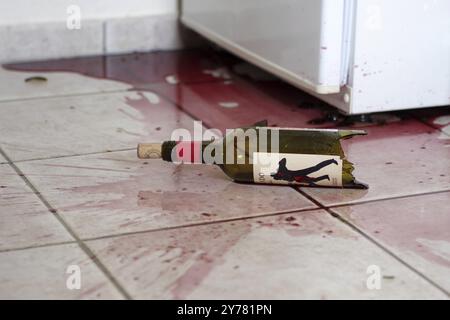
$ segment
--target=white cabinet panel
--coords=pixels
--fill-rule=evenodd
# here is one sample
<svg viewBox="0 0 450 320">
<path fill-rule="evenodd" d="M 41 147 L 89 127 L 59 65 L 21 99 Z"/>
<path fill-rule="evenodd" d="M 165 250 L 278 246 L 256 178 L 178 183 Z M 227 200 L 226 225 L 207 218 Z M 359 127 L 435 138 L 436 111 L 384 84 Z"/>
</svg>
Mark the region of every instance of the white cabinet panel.
<svg viewBox="0 0 450 320">
<path fill-rule="evenodd" d="M 357 2 L 356 25 L 354 43 L 353 69 L 349 84 L 353 89 L 350 113 L 360 113 L 443 105 L 450 105 L 450 0 L 365 0 Z"/>
<path fill-rule="evenodd" d="M 341 81 L 341 61 L 344 14 L 344 0 L 322 0 L 318 1 L 302 0 L 281 0 L 277 1 L 267 0 L 184 0 L 182 19 L 185 24 L 226 48 L 294 84 L 319 93 L 334 93 L 339 92 Z"/>
<path fill-rule="evenodd" d="M 228 0 L 183 0 L 183 22 L 208 38 L 245 59 L 271 72 L 346 112 L 351 114 L 450 105 L 450 0 L 444 0 Z"/>
</svg>

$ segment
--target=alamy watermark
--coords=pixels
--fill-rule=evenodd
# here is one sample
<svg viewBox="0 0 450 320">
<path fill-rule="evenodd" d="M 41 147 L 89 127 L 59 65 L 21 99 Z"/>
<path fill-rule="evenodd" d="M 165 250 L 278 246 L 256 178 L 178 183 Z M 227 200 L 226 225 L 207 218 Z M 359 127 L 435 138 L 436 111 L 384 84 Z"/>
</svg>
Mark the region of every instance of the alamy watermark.
<svg viewBox="0 0 450 320">
<path fill-rule="evenodd" d="M 203 129 L 202 121 L 194 121 L 194 129 L 193 136 L 189 130 L 181 128 L 173 131 L 171 137 L 171 141 L 188 142 L 185 144 L 179 142 L 179 147 L 173 148 L 171 157 L 173 162 L 180 162 L 180 152 L 183 159 L 202 159 L 205 164 L 253 164 L 253 156 L 254 152 L 264 152 L 279 153 L 279 130 L 275 128 L 263 127 L 255 127 L 232 129 L 226 129 L 225 137 L 219 129 Z M 198 145 L 197 148 L 189 142 L 196 142 L 200 143 L 203 141 L 212 141 L 204 147 Z"/>
<path fill-rule="evenodd" d="M 67 16 L 66 21 L 66 25 L 67 29 L 72 30 L 77 30 L 81 29 L 81 10 L 80 6 L 76 5 L 69 5 L 66 10 Z"/>
<path fill-rule="evenodd" d="M 66 278 L 66 288 L 70 290 L 77 290 L 81 289 L 81 268 L 77 265 L 69 265 L 66 270 L 66 274 L 70 275 Z"/>
<path fill-rule="evenodd" d="M 366 272 L 368 275 L 366 282 L 366 285 L 367 289 L 372 290 L 380 290 L 381 288 L 381 279 L 382 279 L 380 266 L 376 265 L 369 265 L 366 270 Z"/>
</svg>

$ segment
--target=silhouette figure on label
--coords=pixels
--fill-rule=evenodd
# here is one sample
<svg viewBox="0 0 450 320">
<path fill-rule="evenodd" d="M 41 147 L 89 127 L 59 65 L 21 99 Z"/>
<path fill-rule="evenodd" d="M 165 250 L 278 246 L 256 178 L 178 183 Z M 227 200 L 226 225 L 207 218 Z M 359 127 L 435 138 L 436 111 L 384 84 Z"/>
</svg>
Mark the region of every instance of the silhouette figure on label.
<svg viewBox="0 0 450 320">
<path fill-rule="evenodd" d="M 335 159 L 331 159 L 323 161 L 311 167 L 299 170 L 289 170 L 286 166 L 287 161 L 285 157 L 279 161 L 279 165 L 276 173 L 271 174 L 271 177 L 276 180 L 282 180 L 290 182 L 306 183 L 312 186 L 316 186 L 315 182 L 326 180 L 330 181 L 329 175 L 324 175 L 317 177 L 309 177 L 308 175 L 312 173 L 316 172 L 329 165 L 333 164 L 338 165 L 338 163 Z"/>
</svg>

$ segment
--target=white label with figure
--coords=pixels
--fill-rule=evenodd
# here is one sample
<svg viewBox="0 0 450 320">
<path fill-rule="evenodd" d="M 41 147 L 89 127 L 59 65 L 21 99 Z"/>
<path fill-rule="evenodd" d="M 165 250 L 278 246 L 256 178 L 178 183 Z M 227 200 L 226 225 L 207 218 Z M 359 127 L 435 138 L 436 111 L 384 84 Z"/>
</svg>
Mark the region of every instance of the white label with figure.
<svg viewBox="0 0 450 320">
<path fill-rule="evenodd" d="M 277 184 L 293 184 L 313 186 L 330 186 L 335 187 L 342 186 L 342 160 L 339 156 L 329 155 L 300 154 L 282 153 L 275 153 L 253 152 L 253 169 L 254 181 L 258 183 Z"/>
</svg>

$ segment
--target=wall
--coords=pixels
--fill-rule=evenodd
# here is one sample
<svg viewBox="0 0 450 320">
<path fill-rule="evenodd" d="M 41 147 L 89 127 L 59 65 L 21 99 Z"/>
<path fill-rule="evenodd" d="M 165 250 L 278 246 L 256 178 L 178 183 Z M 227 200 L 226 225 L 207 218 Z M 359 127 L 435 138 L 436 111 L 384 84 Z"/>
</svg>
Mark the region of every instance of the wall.
<svg viewBox="0 0 450 320">
<path fill-rule="evenodd" d="M 185 37 L 189 37 L 189 32 L 181 29 L 178 20 L 178 0 L 44 0 L 14 0 L 0 2 L 0 63 L 77 56 L 118 53 L 136 51 L 168 50 L 182 48 L 186 42 Z M 80 9 L 80 29 L 68 29 L 67 24 L 67 18 L 73 13 L 68 13 L 67 8 L 71 5 L 77 5 Z"/>
<path fill-rule="evenodd" d="M 79 5 L 84 19 L 99 19 L 129 16 L 169 14 L 177 14 L 177 0 L 14 0 L 12 1 L 0 1 L 0 24 L 10 24 L 39 22 L 58 21 L 65 21 L 67 16 L 66 10 L 69 5 Z"/>
</svg>

